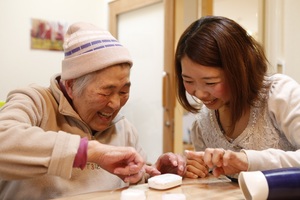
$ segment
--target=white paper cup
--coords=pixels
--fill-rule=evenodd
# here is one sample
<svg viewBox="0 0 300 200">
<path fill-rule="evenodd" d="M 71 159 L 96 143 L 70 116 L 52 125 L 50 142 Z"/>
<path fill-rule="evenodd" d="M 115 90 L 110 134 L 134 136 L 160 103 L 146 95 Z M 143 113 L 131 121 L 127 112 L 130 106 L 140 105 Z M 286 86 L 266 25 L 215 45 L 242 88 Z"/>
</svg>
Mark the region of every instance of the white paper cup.
<svg viewBox="0 0 300 200">
<path fill-rule="evenodd" d="M 136 189 L 126 189 L 121 192 L 121 200 L 146 200 L 146 196 L 145 191 Z"/>
</svg>

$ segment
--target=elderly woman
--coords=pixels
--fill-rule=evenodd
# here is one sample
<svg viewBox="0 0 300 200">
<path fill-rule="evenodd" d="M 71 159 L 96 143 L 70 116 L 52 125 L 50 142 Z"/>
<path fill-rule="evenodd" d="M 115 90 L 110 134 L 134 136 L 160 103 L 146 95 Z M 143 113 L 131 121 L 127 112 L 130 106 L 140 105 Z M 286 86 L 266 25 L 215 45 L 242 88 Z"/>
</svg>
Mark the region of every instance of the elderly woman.
<svg viewBox="0 0 300 200">
<path fill-rule="evenodd" d="M 183 174 L 185 163 L 182 157 L 171 153 L 162 155 L 154 166 L 145 166 L 145 155 L 138 143 L 138 135 L 133 125 L 122 116 L 118 114 L 120 110 L 126 103 L 129 97 L 130 85 L 130 72 L 132 61 L 128 50 L 124 47 L 108 32 L 86 23 L 74 23 L 67 31 L 64 45 L 65 57 L 62 63 L 62 73 L 52 77 L 49 88 L 33 85 L 29 87 L 14 90 L 9 93 L 5 104 L 0 110 L 0 199 L 46 199 L 95 191 L 119 188 L 131 183 L 143 182 L 146 173 L 153 175 L 169 172 Z"/>
</svg>

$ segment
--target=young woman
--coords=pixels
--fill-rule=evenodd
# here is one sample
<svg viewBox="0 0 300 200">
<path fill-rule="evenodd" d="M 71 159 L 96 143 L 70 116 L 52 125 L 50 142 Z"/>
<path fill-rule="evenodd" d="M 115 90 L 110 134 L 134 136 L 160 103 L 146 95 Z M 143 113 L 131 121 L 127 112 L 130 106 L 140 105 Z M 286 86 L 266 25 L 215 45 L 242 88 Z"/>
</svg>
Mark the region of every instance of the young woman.
<svg viewBox="0 0 300 200">
<path fill-rule="evenodd" d="M 203 151 L 207 148 L 218 148 L 218 159 L 221 159 L 225 149 L 237 152 L 248 149 L 254 150 L 279 149 L 286 151 L 293 151 L 299 148 L 300 144 L 300 86 L 291 78 L 281 74 L 267 75 L 268 62 L 260 45 L 238 24 L 234 21 L 224 17 L 214 16 L 208 16 L 200 19 L 191 24 L 182 35 L 177 45 L 175 67 L 178 99 L 182 106 L 190 112 L 197 113 L 195 122 L 192 127 L 192 140 L 196 151 Z M 186 176 L 191 178 L 204 177 L 212 166 L 204 163 L 203 154 L 187 153 L 187 169 Z M 200 106 L 188 100 L 187 93 L 196 99 L 200 101 Z M 264 168 L 268 168 L 268 162 L 273 162 L 266 159 Z"/>
</svg>

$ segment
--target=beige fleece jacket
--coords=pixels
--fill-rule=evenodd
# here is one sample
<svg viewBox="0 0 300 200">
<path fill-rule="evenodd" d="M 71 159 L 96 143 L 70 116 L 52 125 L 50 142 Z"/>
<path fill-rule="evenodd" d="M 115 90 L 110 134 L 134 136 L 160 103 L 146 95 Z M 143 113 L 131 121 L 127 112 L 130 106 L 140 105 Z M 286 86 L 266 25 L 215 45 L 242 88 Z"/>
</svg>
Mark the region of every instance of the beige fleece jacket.
<svg viewBox="0 0 300 200">
<path fill-rule="evenodd" d="M 83 122 L 64 96 L 59 87 L 56 79 L 60 75 L 56 75 L 51 78 L 50 88 L 45 88 L 35 85 L 28 87 L 14 90 L 8 94 L 6 103 L 0 111 L 0 199 L 32 199 L 46 199 L 78 194 L 83 193 L 117 188 L 125 186 L 124 182 L 116 176 L 105 171 L 93 163 L 88 163 L 84 170 L 72 168 L 74 159 L 78 149 L 81 137 L 87 137 L 91 139 L 91 129 Z M 136 148 L 145 159 L 145 155 L 138 143 L 138 137 L 136 129 L 124 118 L 117 116 L 112 126 L 104 132 L 96 134 L 94 139 L 106 144 L 121 146 L 131 146 Z"/>
</svg>

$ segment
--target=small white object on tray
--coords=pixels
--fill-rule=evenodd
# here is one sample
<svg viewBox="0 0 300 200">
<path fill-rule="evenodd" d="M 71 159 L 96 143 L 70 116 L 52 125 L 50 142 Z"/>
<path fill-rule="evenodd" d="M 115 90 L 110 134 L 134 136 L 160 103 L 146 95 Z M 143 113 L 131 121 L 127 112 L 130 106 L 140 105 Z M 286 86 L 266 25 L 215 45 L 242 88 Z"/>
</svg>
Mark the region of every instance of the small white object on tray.
<svg viewBox="0 0 300 200">
<path fill-rule="evenodd" d="M 182 184 L 182 177 L 178 175 L 174 174 L 170 174 L 169 173 L 165 174 L 159 175 L 149 178 L 148 180 L 148 184 L 149 188 L 151 188 L 159 190 L 163 190 L 171 188 L 178 186 Z"/>
</svg>

